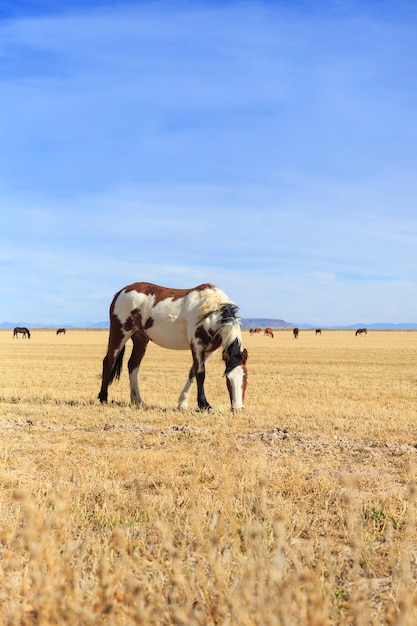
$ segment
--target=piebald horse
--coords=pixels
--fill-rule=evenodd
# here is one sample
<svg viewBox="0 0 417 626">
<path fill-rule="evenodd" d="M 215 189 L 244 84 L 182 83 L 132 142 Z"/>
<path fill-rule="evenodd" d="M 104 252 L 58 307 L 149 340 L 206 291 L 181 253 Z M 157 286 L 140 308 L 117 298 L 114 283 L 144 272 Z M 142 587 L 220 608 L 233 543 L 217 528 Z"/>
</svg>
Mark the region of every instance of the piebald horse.
<svg viewBox="0 0 417 626">
<path fill-rule="evenodd" d="M 222 357 L 226 365 L 225 370 L 226 383 L 229 393 L 232 411 L 244 408 L 244 399 L 247 383 L 247 350 L 242 348 L 242 338 L 237 306 L 222 290 L 211 284 L 203 284 L 190 289 L 172 289 L 144 282 L 138 282 L 122 288 L 114 297 L 110 307 L 110 329 L 107 353 L 103 360 L 102 383 L 98 398 L 104 404 L 108 398 L 108 387 L 114 379 L 120 377 L 126 341 L 131 338 L 133 347 L 128 363 L 131 402 L 139 405 L 143 403 L 138 384 L 139 369 L 149 341 L 167 349 L 180 350 L 192 349 L 192 365 L 188 378 L 178 400 L 178 409 L 187 409 L 190 391 L 195 378 L 197 383 L 197 403 L 200 410 L 212 409 L 204 392 L 205 366 L 215 351 L 222 347 Z"/>
<path fill-rule="evenodd" d="M 16 337 L 18 340 L 18 335 L 19 333 L 23 335 L 23 339 L 24 338 L 28 337 L 30 340 L 30 332 L 28 328 L 24 327 L 15 327 L 13 333 L 13 339 Z"/>
</svg>

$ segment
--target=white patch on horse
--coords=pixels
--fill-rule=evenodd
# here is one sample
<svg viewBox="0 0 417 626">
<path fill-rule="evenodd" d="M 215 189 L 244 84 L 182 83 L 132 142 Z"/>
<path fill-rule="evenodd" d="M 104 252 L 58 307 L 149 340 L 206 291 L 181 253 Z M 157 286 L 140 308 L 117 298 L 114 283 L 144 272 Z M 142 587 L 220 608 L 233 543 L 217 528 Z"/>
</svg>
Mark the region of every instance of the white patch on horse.
<svg viewBox="0 0 417 626">
<path fill-rule="evenodd" d="M 231 391 L 231 402 L 233 410 L 239 410 L 244 408 L 242 400 L 242 394 L 238 392 L 241 390 L 244 383 L 244 373 L 243 368 L 239 367 L 235 367 L 231 372 L 227 374 L 229 380 L 232 384 L 230 385 Z"/>
</svg>

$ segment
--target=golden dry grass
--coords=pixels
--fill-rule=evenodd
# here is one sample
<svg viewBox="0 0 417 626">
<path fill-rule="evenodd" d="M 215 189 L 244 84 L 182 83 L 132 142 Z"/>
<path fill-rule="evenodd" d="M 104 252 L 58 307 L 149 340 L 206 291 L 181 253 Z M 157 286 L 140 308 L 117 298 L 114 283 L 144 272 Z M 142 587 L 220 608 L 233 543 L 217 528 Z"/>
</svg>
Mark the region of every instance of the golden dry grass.
<svg viewBox="0 0 417 626">
<path fill-rule="evenodd" d="M 165 351 L 151 344 L 143 363 L 139 385 L 148 409 L 130 407 L 127 372 L 109 390 L 110 406 L 101 406 L 96 400 L 107 339 L 107 331 L 74 331 L 58 337 L 54 331 L 33 331 L 31 340 L 12 340 L 12 331 L 0 331 L 0 486 L 0 624 L 143 625 L 298 625 L 313 626 L 387 624 L 414 626 L 417 619 L 416 463 L 417 459 L 417 332 L 370 332 L 367 337 L 355 337 L 352 331 L 325 331 L 321 337 L 303 329 L 296 341 L 289 330 L 277 332 L 274 339 L 243 333 L 249 353 L 249 383 L 245 412 L 230 413 L 220 357 L 215 357 L 208 366 L 206 393 L 215 410 L 211 413 L 174 410 L 190 365 L 189 353 Z"/>
</svg>

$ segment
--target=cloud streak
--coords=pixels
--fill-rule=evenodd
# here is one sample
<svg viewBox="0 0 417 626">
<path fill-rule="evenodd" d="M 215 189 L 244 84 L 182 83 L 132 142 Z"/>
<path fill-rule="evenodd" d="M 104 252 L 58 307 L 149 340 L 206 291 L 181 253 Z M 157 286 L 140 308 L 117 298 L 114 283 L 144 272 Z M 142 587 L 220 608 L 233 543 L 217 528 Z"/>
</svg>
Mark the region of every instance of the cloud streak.
<svg viewBox="0 0 417 626">
<path fill-rule="evenodd" d="M 417 144 L 415 134 L 417 112 L 415 10 L 409 3 L 388 1 L 381 6 L 355 1 L 314 5 L 305 2 L 107 3 L 86 2 L 25 7 L 21 2 L 0 24 L 0 116 L 1 120 L 0 189 L 2 204 L 0 319 L 22 319 L 22 307 L 33 322 L 105 320 L 112 295 L 118 288 L 137 279 L 184 287 L 207 281 L 218 282 L 240 305 L 243 316 L 277 317 L 326 325 L 363 321 L 411 322 L 415 316 L 415 256 L 417 225 L 415 214 Z"/>
</svg>

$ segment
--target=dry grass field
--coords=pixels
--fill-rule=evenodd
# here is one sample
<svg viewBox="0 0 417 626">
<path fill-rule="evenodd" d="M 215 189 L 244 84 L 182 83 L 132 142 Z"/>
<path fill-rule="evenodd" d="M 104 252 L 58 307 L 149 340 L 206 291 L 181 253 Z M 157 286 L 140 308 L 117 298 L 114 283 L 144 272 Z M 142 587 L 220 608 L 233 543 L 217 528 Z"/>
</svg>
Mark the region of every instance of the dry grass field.
<svg viewBox="0 0 417 626">
<path fill-rule="evenodd" d="M 303 329 L 296 341 L 290 331 L 278 331 L 273 338 L 243 334 L 248 353 L 249 384 L 244 412 L 230 413 L 220 354 L 209 363 L 206 384 L 207 397 L 215 409 L 210 413 L 174 410 L 190 365 L 190 353 L 166 351 L 151 344 L 143 362 L 140 384 L 147 408 L 130 407 L 126 362 L 120 381 L 109 388 L 109 406 L 100 405 L 97 399 L 108 331 L 71 330 L 58 338 L 54 331 L 33 330 L 31 340 L 13 339 L 11 329 L 0 333 L 0 625 L 60 624 L 83 625 L 270 626 L 392 625 L 413 626 L 417 623 L 417 533 L 416 529 L 417 405 L 417 332 L 369 332 L 366 337 L 355 337 L 354 331 L 324 331 L 321 337 Z"/>
</svg>

